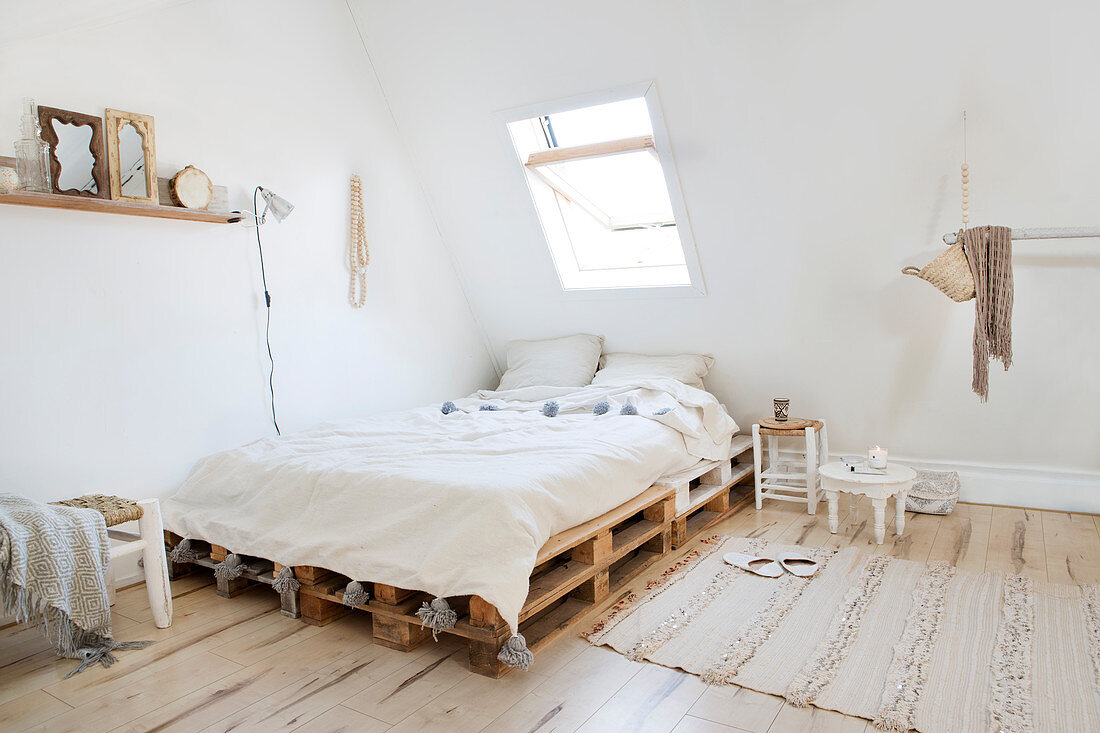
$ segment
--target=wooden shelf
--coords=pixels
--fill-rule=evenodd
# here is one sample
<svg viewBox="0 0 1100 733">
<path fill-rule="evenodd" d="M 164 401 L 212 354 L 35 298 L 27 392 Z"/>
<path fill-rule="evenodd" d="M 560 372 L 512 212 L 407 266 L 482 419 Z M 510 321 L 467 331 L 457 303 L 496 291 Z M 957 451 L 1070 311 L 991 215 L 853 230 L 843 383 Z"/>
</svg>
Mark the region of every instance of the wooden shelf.
<svg viewBox="0 0 1100 733">
<path fill-rule="evenodd" d="M 99 198 L 22 191 L 0 193 L 0 204 L 8 204 L 127 215 L 224 224 L 233 223 L 229 220 L 238 216 L 230 213 L 190 209 L 173 206 L 144 204 Z"/>
</svg>

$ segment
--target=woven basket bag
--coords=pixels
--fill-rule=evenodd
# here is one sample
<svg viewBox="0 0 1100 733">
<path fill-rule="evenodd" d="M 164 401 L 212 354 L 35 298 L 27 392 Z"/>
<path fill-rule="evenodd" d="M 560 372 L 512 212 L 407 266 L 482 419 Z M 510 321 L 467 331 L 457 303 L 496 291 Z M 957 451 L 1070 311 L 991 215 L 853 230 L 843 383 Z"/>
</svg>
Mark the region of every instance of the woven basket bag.
<svg viewBox="0 0 1100 733">
<path fill-rule="evenodd" d="M 903 269 L 902 274 L 917 276 L 930 283 L 956 302 L 963 302 L 976 298 L 975 283 L 971 269 L 963 248 L 961 231 L 956 243 L 934 259 L 922 269 L 910 266 Z"/>
</svg>

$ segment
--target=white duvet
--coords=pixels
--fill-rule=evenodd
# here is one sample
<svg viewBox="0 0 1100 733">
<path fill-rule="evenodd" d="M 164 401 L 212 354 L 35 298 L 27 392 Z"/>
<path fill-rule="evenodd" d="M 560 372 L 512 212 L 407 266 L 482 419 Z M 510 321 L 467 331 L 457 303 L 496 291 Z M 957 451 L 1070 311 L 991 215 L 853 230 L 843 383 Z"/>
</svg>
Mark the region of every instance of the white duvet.
<svg viewBox="0 0 1100 733">
<path fill-rule="evenodd" d="M 455 402 L 458 411 L 446 415 L 436 406 L 318 427 L 284 437 L 265 439 L 200 460 L 178 492 L 163 503 L 165 527 L 185 537 L 204 539 L 242 554 L 259 556 L 286 565 L 318 565 L 356 579 L 421 590 L 440 597 L 478 594 L 494 605 L 515 633 L 538 550 L 553 535 L 604 513 L 640 493 L 665 474 L 681 470 L 702 459 L 725 459 L 737 426 L 712 395 L 670 379 L 655 379 L 623 387 L 540 388 L 480 392 Z M 556 418 L 541 414 L 547 400 L 559 403 Z M 598 401 L 610 402 L 609 413 L 597 416 L 591 411 Z M 622 404 L 635 405 L 638 415 L 619 415 Z M 498 411 L 478 411 L 484 403 L 499 407 Z"/>
</svg>

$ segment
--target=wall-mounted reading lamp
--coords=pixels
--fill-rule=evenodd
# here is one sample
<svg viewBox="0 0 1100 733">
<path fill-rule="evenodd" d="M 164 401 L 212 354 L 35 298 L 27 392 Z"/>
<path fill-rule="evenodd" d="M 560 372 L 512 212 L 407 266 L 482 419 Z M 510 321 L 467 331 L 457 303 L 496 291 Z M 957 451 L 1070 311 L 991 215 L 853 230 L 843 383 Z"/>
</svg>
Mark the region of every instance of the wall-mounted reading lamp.
<svg viewBox="0 0 1100 733">
<path fill-rule="evenodd" d="M 271 398 L 272 419 L 277 435 L 282 435 L 277 422 L 273 382 L 274 365 L 270 339 L 271 307 L 271 297 L 267 287 L 262 248 L 260 229 L 265 222 L 269 212 L 277 223 L 282 223 L 295 207 L 284 198 L 258 185 L 254 192 L 254 207 L 252 212 L 238 211 L 232 213 L 238 215 L 230 222 L 238 222 L 255 228 L 266 308 L 266 317 L 265 338 L 270 367 L 269 374 L 269 390 Z M 256 212 L 258 208 L 258 199 L 261 194 L 266 204 L 261 214 Z"/>
</svg>

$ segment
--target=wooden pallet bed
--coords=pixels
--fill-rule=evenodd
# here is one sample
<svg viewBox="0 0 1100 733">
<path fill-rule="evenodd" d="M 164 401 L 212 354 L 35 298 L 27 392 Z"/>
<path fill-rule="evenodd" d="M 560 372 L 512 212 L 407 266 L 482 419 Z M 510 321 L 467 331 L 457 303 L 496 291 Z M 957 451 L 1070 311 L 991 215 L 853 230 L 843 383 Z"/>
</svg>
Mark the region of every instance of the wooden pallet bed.
<svg viewBox="0 0 1100 733">
<path fill-rule="evenodd" d="M 520 616 L 520 630 L 533 654 L 565 632 L 597 603 L 603 601 L 672 549 L 673 524 L 676 519 L 676 487 L 657 485 L 603 515 L 551 537 L 538 554 L 527 598 Z M 370 601 L 353 609 L 343 604 L 343 594 L 350 578 L 315 566 L 297 566 L 292 569 L 301 589 L 280 593 L 283 613 L 314 625 L 323 626 L 355 610 L 371 614 L 375 643 L 407 652 L 427 640 L 432 634 L 415 614 L 422 604 L 433 600 L 429 594 L 372 582 Z M 511 669 L 496 656 L 511 634 L 495 607 L 477 596 L 447 598 L 459 617 L 454 628 L 442 631 L 467 639 L 471 671 L 498 678 Z M 283 567 L 264 559 L 242 556 L 249 569 L 233 580 L 218 580 L 218 593 L 229 598 L 258 583 L 271 585 Z M 230 549 L 191 539 L 191 546 L 197 558 L 192 565 L 211 568 L 225 560 Z M 166 531 L 166 543 L 175 547 L 183 538 Z M 190 568 L 173 563 L 169 566 L 174 578 Z"/>
<path fill-rule="evenodd" d="M 245 556 L 246 568 L 238 578 L 228 580 L 216 578 L 216 592 L 220 597 L 231 598 L 251 588 L 256 584 L 272 585 L 282 567 L 276 563 L 252 556 Z M 228 556 L 229 552 L 227 548 L 202 541 L 191 539 L 191 545 L 197 559 L 190 563 L 178 563 L 168 559 L 169 578 L 174 579 L 190 573 L 192 565 L 207 568 L 212 570 Z M 297 592 L 280 593 L 282 614 L 292 618 L 300 618 L 299 596 Z M 183 538 L 166 530 L 164 533 L 166 546 L 169 551 L 180 543 Z"/>
<path fill-rule="evenodd" d="M 740 500 L 749 495 L 737 488 L 752 483 L 754 469 L 752 437 L 735 435 L 732 440 L 729 458 L 724 461 L 705 461 L 685 471 L 663 479 L 657 485 L 673 489 L 676 493 L 676 516 L 673 523 L 672 536 L 672 548 L 678 548 L 725 517 Z"/>
</svg>

